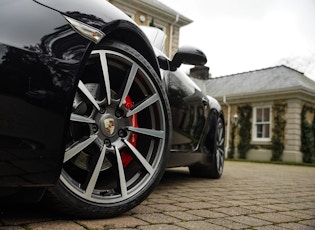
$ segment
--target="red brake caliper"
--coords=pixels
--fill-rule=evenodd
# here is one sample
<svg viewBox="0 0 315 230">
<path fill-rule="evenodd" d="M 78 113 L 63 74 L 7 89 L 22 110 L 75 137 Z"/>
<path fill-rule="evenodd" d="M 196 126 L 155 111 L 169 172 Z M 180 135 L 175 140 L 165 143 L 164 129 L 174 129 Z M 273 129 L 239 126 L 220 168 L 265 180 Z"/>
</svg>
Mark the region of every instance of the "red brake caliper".
<svg viewBox="0 0 315 230">
<path fill-rule="evenodd" d="M 121 153 L 121 155 L 123 167 L 125 167 L 131 162 L 133 158 L 132 157 L 126 150 L 122 150 Z M 124 106 L 128 109 L 132 108 L 133 104 L 131 98 L 128 96 L 127 96 L 125 101 Z M 136 133 L 132 133 L 129 139 L 129 142 L 135 147 L 136 145 L 137 135 Z M 138 126 L 137 114 L 131 116 L 131 120 L 132 126 L 137 128 Z"/>
</svg>

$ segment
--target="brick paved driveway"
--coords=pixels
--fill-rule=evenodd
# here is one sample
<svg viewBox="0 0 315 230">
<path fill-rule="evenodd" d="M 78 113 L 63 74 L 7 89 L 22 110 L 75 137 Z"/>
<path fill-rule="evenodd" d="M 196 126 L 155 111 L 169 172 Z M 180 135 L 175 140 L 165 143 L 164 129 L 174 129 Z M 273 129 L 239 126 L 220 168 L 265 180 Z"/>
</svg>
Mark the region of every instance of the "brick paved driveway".
<svg viewBox="0 0 315 230">
<path fill-rule="evenodd" d="M 224 174 L 220 180 L 197 179 L 190 177 L 187 168 L 181 168 L 168 170 L 161 183 L 145 202 L 131 211 L 117 218 L 98 220 L 70 220 L 37 207 L 33 208 L 22 207 L 20 211 L 5 211 L 0 214 L 0 230 L 20 230 L 49 229 L 53 230 L 70 229 L 140 229 L 144 230 L 161 229 L 179 230 L 184 229 L 255 229 L 315 229 L 315 167 L 305 167 L 238 162 L 226 162 Z"/>
</svg>

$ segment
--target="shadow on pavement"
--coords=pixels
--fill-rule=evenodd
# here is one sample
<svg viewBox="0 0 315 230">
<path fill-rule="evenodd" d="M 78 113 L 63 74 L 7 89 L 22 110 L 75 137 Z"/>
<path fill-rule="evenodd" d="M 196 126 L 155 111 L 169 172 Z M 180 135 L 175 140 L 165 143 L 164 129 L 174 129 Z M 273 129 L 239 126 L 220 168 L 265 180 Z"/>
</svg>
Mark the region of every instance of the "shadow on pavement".
<svg viewBox="0 0 315 230">
<path fill-rule="evenodd" d="M 44 202 L 42 201 L 37 203 L 22 203 L 10 202 L 6 204 L 0 203 L 0 219 L 14 219 L 18 222 L 27 220 L 41 219 L 45 220 L 46 219 L 63 219 L 72 218 L 59 213 L 50 207 Z M 167 190 L 168 184 L 173 184 L 175 180 L 177 184 L 197 180 L 197 178 L 191 177 L 188 170 L 182 170 L 176 168 L 174 169 L 167 169 L 160 183 L 157 187 L 162 186 L 163 190 Z"/>
</svg>

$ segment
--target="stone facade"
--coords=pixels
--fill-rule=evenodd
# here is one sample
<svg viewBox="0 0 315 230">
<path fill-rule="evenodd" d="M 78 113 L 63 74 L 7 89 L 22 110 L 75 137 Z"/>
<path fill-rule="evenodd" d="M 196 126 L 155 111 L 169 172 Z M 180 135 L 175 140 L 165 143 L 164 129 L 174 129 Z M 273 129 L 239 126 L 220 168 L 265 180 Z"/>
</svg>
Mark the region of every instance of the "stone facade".
<svg viewBox="0 0 315 230">
<path fill-rule="evenodd" d="M 269 137 L 265 139 L 252 137 L 250 142 L 251 148 L 246 154 L 246 158 L 250 160 L 263 161 L 269 161 L 272 157 L 272 146 L 273 148 L 272 138 L 274 134 L 275 124 L 275 114 L 273 110 L 275 105 L 287 105 L 283 117 L 286 122 L 284 132 L 284 141 L 283 139 L 284 149 L 281 158 L 282 161 L 291 162 L 303 162 L 303 153 L 301 152 L 302 142 L 302 132 L 301 127 L 302 119 L 301 115 L 304 105 L 314 109 L 306 114 L 306 120 L 310 125 L 314 121 L 315 101 L 315 82 L 309 79 L 299 72 L 286 66 L 278 66 L 265 69 L 205 80 L 193 79 L 196 84 L 204 91 L 218 100 L 221 105 L 225 115 L 226 131 L 226 157 L 231 149 L 231 142 L 234 141 L 234 158 L 239 158 L 237 147 L 240 141 L 239 124 L 235 124 L 234 116 L 239 117 L 238 108 L 246 105 L 251 106 L 253 111 L 255 108 L 264 107 L 270 108 L 270 113 L 271 117 L 270 122 L 270 133 Z M 252 127 L 251 129 L 252 135 L 255 130 L 253 123 L 254 114 L 251 118 Z M 232 139 L 233 125 L 235 134 L 233 141 Z M 315 153 L 312 153 L 314 158 L 315 158 Z"/>
<path fill-rule="evenodd" d="M 299 99 L 291 99 L 287 101 L 288 109 L 286 115 L 286 122 L 287 120 L 286 129 L 286 140 L 283 159 L 285 161 L 303 162 L 302 161 L 302 155 L 300 151 L 301 145 L 301 121 L 302 101 Z"/>
<path fill-rule="evenodd" d="M 159 28 L 165 32 L 167 36 L 165 43 L 165 52 L 171 59 L 176 52 L 177 52 L 179 44 L 180 30 L 181 27 L 190 24 L 192 20 L 177 12 L 167 6 L 163 4 L 157 0 L 134 0 L 130 1 L 120 0 L 109 0 L 109 2 L 117 7 L 123 11 L 133 19 L 138 25 L 143 26 L 153 26 Z"/>
</svg>

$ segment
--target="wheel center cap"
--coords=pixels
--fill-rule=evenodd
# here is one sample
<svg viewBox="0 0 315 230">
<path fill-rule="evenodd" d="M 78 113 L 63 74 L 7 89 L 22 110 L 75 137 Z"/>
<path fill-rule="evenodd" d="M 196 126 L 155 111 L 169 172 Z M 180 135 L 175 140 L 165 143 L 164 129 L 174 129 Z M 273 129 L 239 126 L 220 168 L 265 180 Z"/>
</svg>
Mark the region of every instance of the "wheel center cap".
<svg viewBox="0 0 315 230">
<path fill-rule="evenodd" d="M 112 135 L 114 133 L 115 129 L 115 120 L 112 118 L 108 118 L 104 119 L 104 124 L 106 133 L 110 135 Z"/>
<path fill-rule="evenodd" d="M 115 135 L 116 131 L 117 128 L 115 127 L 117 126 L 116 121 L 113 117 L 109 116 L 110 117 L 104 117 L 106 118 L 102 119 L 101 124 L 101 129 L 104 135 L 108 137 L 111 137 Z"/>
</svg>

